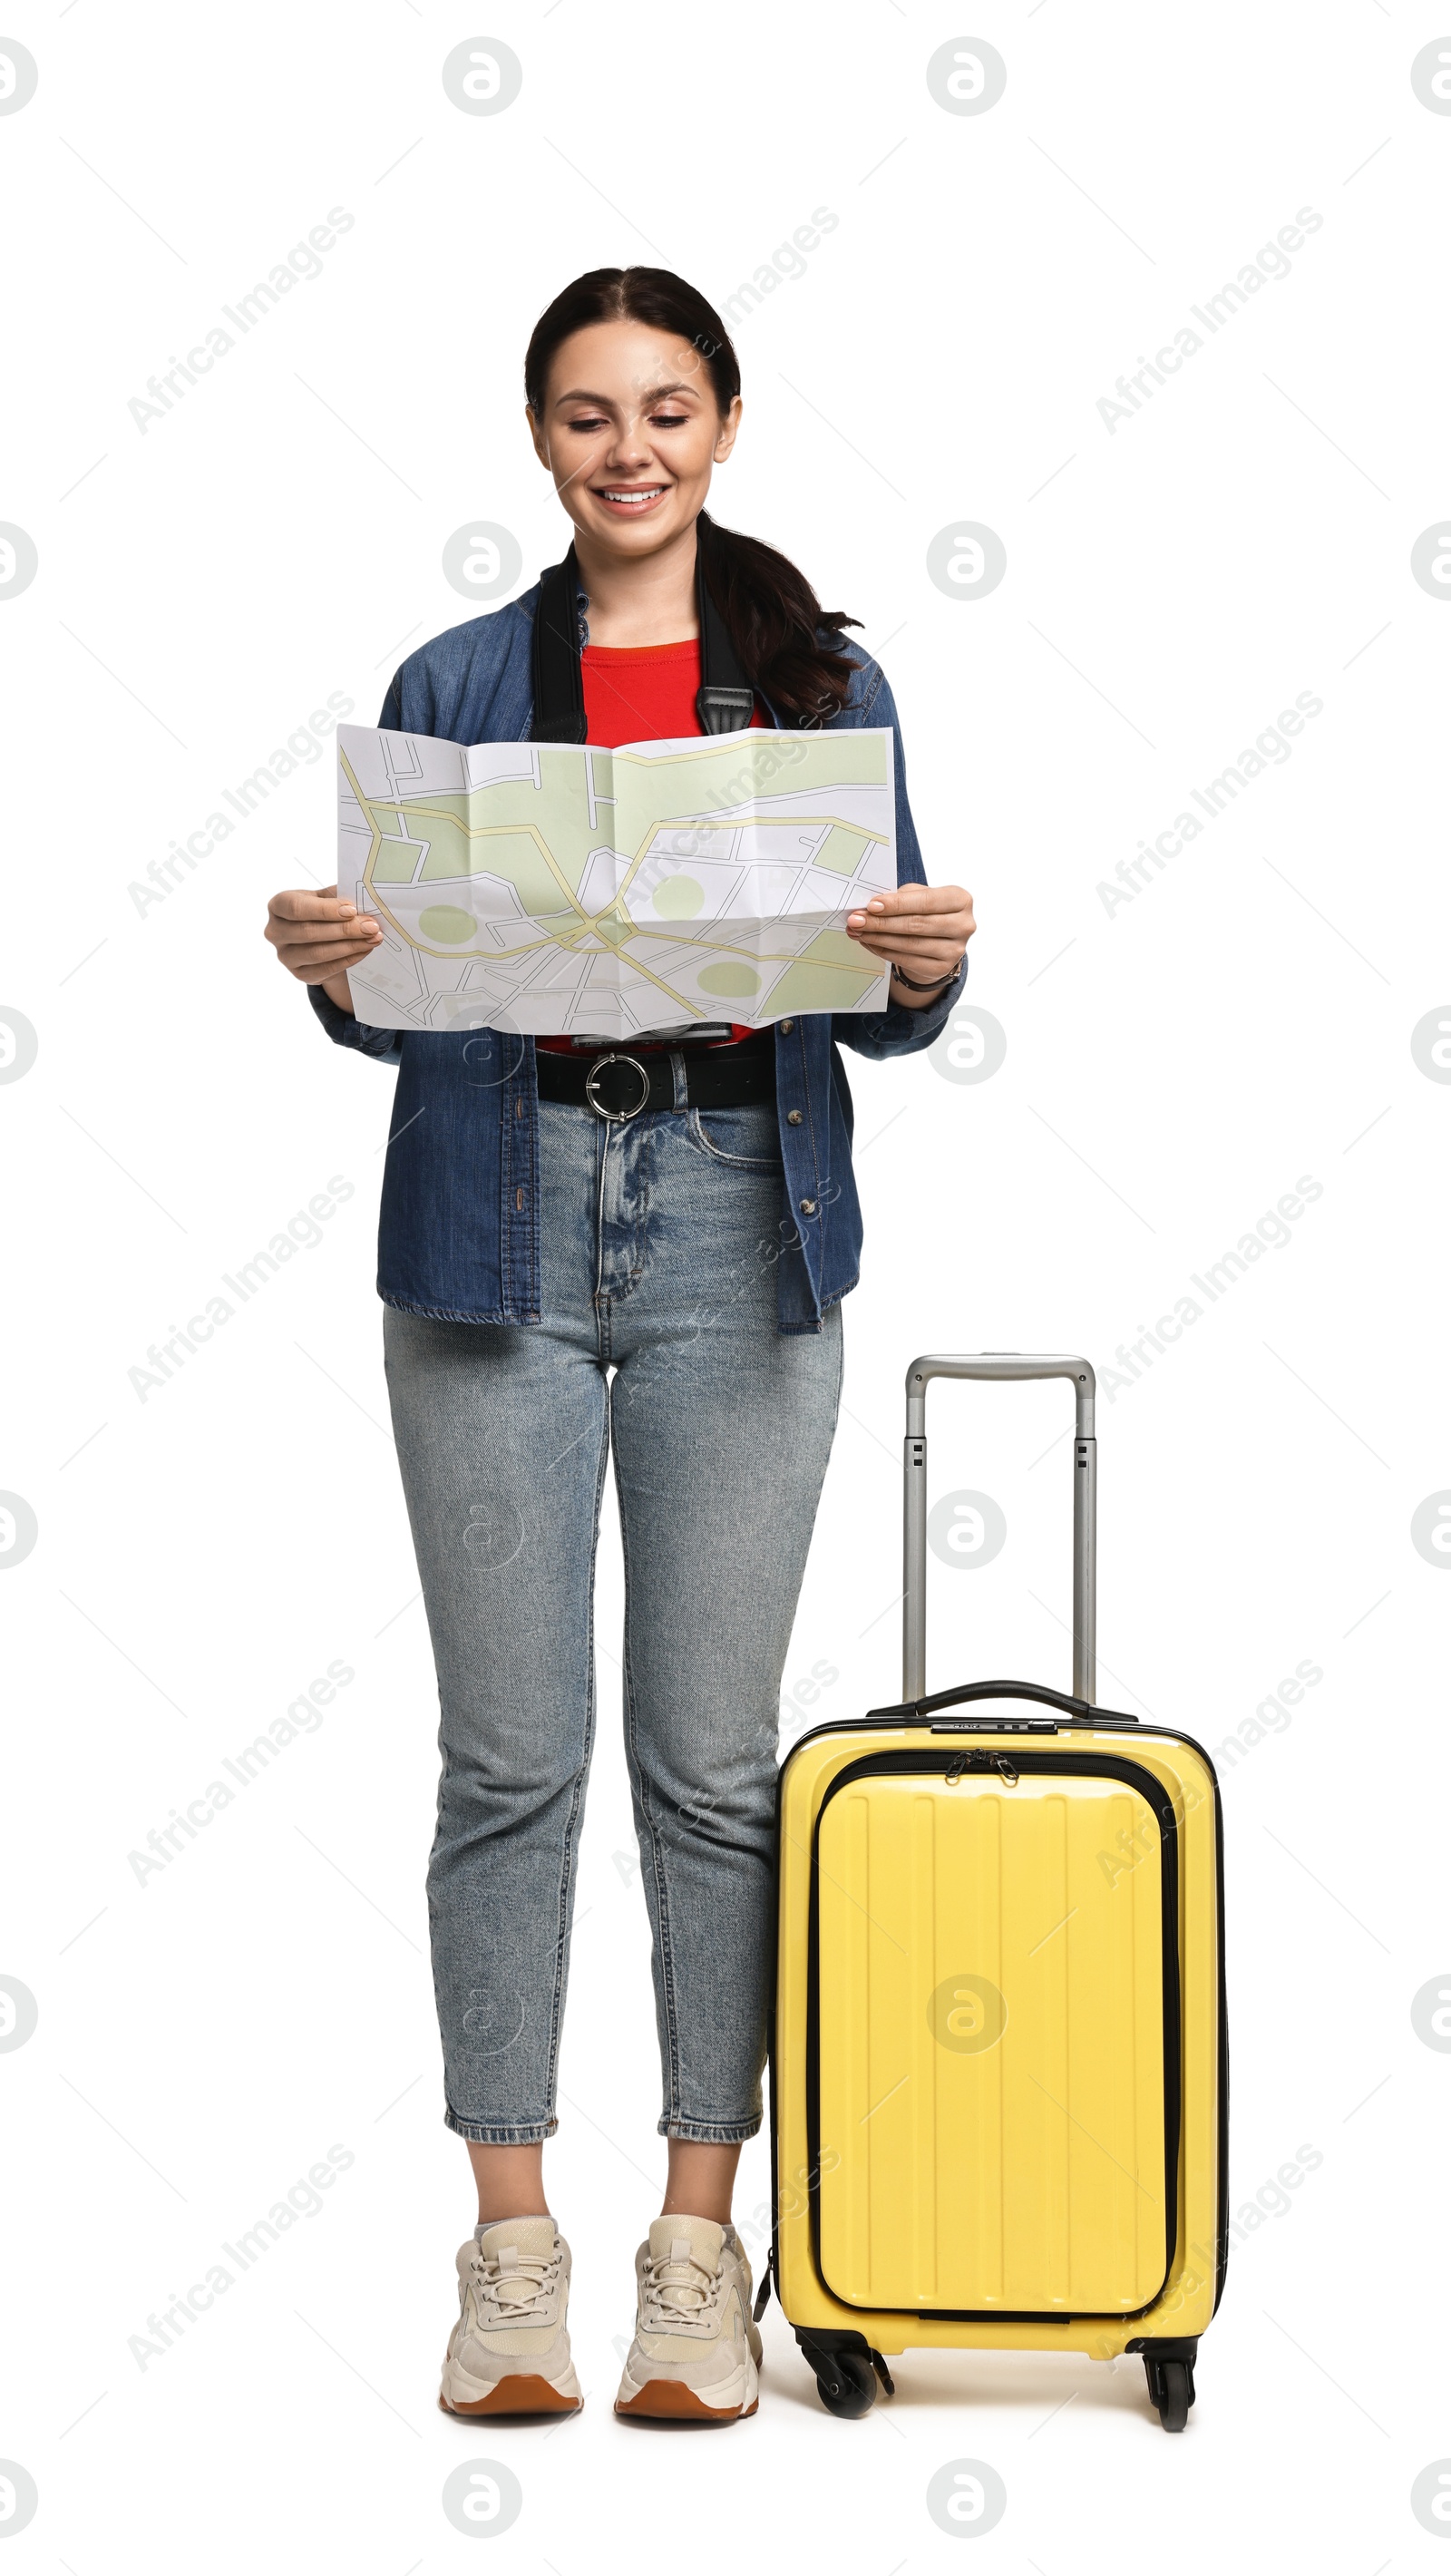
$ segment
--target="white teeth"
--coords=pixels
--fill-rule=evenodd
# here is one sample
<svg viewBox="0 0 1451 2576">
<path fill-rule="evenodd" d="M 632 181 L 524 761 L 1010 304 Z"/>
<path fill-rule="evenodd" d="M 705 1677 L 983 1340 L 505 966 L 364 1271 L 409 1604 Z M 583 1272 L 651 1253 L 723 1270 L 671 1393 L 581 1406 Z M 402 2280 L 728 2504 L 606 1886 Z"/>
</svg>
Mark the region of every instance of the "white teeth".
<svg viewBox="0 0 1451 2576">
<path fill-rule="evenodd" d="M 600 496 L 611 502 L 637 505 L 660 496 L 665 487 L 651 487 L 645 490 L 629 490 L 613 491 L 607 490 Z"/>
</svg>

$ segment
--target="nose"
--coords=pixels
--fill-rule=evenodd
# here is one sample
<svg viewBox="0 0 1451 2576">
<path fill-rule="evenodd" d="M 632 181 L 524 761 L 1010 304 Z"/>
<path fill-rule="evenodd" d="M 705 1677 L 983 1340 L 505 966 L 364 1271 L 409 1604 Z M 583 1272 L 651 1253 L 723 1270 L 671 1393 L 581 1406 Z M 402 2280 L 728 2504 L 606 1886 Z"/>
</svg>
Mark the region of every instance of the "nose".
<svg viewBox="0 0 1451 2576">
<path fill-rule="evenodd" d="M 636 412 L 626 417 L 606 445 L 603 460 L 608 470 L 624 473 L 635 472 L 651 462 L 652 448 L 642 414 Z"/>
</svg>

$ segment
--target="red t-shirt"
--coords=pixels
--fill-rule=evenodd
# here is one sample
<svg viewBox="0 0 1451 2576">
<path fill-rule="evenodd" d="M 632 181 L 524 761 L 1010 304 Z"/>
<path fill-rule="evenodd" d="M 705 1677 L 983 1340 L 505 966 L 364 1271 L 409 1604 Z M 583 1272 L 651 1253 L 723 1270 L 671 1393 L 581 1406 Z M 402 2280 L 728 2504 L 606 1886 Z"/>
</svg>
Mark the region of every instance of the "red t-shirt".
<svg viewBox="0 0 1451 2576">
<path fill-rule="evenodd" d="M 588 743 L 605 747 L 650 740 L 697 736 L 703 733 L 694 701 L 701 684 L 700 647 L 696 638 L 659 646 L 638 648 L 583 647 L 581 660 Z M 551 1051 L 574 1052 L 569 1038 L 560 1036 L 538 1038 L 535 1044 Z M 732 1041 L 755 1034 L 742 1024 L 732 1024 Z M 768 721 L 758 699 L 752 729 L 765 726 Z"/>
</svg>

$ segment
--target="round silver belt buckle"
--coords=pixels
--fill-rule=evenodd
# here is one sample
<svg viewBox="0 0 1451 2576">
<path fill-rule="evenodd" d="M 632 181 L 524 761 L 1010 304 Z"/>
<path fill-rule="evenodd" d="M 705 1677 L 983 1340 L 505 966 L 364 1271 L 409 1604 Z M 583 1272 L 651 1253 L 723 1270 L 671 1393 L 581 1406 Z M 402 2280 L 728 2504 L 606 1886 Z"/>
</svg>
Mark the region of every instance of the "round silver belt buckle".
<svg viewBox="0 0 1451 2576">
<path fill-rule="evenodd" d="M 648 1069 L 637 1059 L 618 1052 L 601 1056 L 594 1061 L 586 1078 L 585 1097 L 597 1115 L 612 1123 L 624 1123 L 638 1114 L 647 1104 L 650 1094 L 650 1077 Z M 640 1078 L 640 1097 L 631 1107 L 610 1109 L 597 1097 L 595 1089 L 596 1080 L 606 1067 L 618 1062 L 629 1066 Z"/>
</svg>

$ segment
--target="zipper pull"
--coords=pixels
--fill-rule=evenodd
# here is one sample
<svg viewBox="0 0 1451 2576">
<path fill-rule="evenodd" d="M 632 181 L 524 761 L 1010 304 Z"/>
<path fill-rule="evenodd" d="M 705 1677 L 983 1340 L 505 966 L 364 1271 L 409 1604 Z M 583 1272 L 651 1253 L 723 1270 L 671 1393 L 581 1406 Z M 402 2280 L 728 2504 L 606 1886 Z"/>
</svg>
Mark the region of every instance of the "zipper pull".
<svg viewBox="0 0 1451 2576">
<path fill-rule="evenodd" d="M 955 1757 L 944 1773 L 944 1785 L 957 1785 L 969 1770 L 996 1770 L 1007 1785 L 1017 1785 L 1020 1774 L 1004 1754 L 994 1755 L 985 1748 L 976 1747 L 964 1751 Z"/>
</svg>

